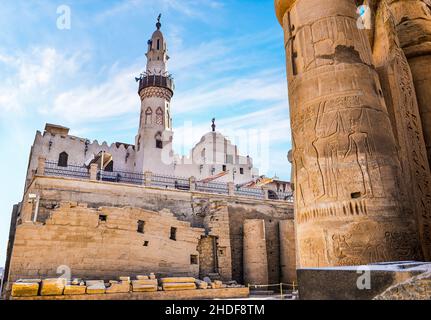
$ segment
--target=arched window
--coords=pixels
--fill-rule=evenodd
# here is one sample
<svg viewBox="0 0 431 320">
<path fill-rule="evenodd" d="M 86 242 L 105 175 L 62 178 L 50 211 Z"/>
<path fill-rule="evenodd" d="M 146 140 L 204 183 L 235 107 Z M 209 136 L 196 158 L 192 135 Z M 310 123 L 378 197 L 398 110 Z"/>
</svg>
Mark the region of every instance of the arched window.
<svg viewBox="0 0 431 320">
<path fill-rule="evenodd" d="M 63 167 L 67 167 L 68 165 L 68 154 L 65 152 L 63 152 L 59 154 L 58 165 L 58 166 Z"/>
<path fill-rule="evenodd" d="M 159 107 L 156 111 L 156 124 L 159 125 L 163 125 L 164 123 L 164 113 L 161 107 Z"/>
<path fill-rule="evenodd" d="M 114 162 L 112 161 L 105 167 L 104 171 L 109 172 L 113 172 L 114 166 Z"/>
<path fill-rule="evenodd" d="M 149 106 L 146 110 L 145 115 L 145 122 L 146 126 L 147 124 L 151 124 L 152 122 L 152 110 Z"/>
<path fill-rule="evenodd" d="M 160 39 L 157 39 L 157 50 L 160 50 Z"/>
</svg>

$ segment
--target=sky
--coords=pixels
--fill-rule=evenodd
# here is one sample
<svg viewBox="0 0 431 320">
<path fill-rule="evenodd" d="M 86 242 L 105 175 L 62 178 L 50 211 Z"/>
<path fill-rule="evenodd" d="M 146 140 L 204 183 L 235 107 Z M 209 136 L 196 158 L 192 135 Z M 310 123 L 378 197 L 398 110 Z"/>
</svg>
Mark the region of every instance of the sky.
<svg viewBox="0 0 431 320">
<path fill-rule="evenodd" d="M 176 89 L 171 105 L 174 128 L 174 149 L 179 154 L 187 154 L 202 135 L 211 130 L 211 118 L 216 117 L 217 130 L 239 145 L 240 154 L 251 156 L 262 174 L 290 180 L 290 166 L 287 160 L 287 153 L 291 148 L 291 140 L 283 39 L 283 32 L 275 17 L 272 0 L 60 0 L 3 0 L 0 9 L 0 141 L 2 177 L 0 185 L 0 266 L 4 266 L 12 205 L 21 201 L 30 150 L 36 131 L 43 131 L 45 123 L 55 123 L 71 128 L 70 134 L 110 144 L 117 141 L 133 144 L 139 123 L 140 102 L 134 77 L 145 70 L 147 42 L 154 30 L 157 16 L 162 13 L 162 31 L 166 37 L 169 53 L 169 71 L 175 79 Z M 63 20 L 70 13 L 70 20 Z M 260 143 L 265 147 L 257 148 Z"/>
</svg>

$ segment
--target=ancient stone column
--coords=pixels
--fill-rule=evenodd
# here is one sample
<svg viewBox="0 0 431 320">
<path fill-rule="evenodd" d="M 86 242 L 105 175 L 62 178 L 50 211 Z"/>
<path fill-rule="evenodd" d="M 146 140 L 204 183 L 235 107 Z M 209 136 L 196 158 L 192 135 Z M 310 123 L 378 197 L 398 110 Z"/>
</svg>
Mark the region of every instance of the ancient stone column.
<svg viewBox="0 0 431 320">
<path fill-rule="evenodd" d="M 264 220 L 253 219 L 253 220 L 244 220 L 243 233 L 244 237 L 243 246 L 243 258 L 244 284 L 246 285 L 250 284 L 255 285 L 264 285 L 268 284 L 268 265 L 266 245 L 265 224 Z"/>
<path fill-rule="evenodd" d="M 396 144 L 377 73 L 373 66 L 370 44 L 365 31 L 358 28 L 355 0 L 275 0 L 276 11 L 285 33 L 291 121 L 293 140 L 293 151 L 295 194 L 295 216 L 297 237 L 298 267 L 316 267 L 366 264 L 376 262 L 422 259 L 418 238 L 415 214 L 404 212 L 399 195 L 404 189 Z"/>
<path fill-rule="evenodd" d="M 392 13 L 395 17 L 400 43 L 407 57 L 412 73 L 417 96 L 429 162 L 431 163 L 431 2 L 427 1 L 413 0 L 404 0 L 400 1 L 386 0 L 390 5 Z"/>
<path fill-rule="evenodd" d="M 281 281 L 286 284 L 297 283 L 296 268 L 296 260 L 295 239 L 295 235 L 294 220 L 281 220 L 279 223 L 280 249 L 281 276 Z"/>
<path fill-rule="evenodd" d="M 399 152 L 404 182 L 407 187 L 407 193 L 398 195 L 404 199 L 405 210 L 414 212 L 417 217 L 420 238 L 425 260 L 431 259 L 431 177 L 420 114 L 411 71 L 406 57 L 400 46 L 396 25 L 395 18 L 387 2 L 381 1 L 376 9 L 373 33 L 373 50 L 374 64 L 379 75 L 384 94 L 385 100 Z"/>
</svg>

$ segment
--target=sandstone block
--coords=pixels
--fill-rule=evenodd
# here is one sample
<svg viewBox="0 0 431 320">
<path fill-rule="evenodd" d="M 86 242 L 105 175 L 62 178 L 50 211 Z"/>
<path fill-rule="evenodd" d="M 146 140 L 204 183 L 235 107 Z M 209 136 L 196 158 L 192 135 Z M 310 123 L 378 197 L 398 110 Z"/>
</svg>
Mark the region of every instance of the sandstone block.
<svg viewBox="0 0 431 320">
<path fill-rule="evenodd" d="M 111 286 L 106 289 L 106 293 L 108 294 L 113 293 L 128 293 L 130 290 L 130 282 L 128 281 L 121 281 L 123 282 L 111 283 Z"/>
<path fill-rule="evenodd" d="M 34 283 L 28 282 L 30 283 L 22 282 L 14 282 L 12 286 L 12 290 L 11 295 L 14 297 L 27 297 L 36 296 L 38 295 L 39 287 L 39 283 L 33 282 Z"/>
<path fill-rule="evenodd" d="M 52 296 L 63 295 L 64 290 L 67 280 L 65 279 L 59 278 L 57 279 L 48 279 L 42 280 L 41 291 L 41 295 L 44 296 Z"/>
<path fill-rule="evenodd" d="M 130 278 L 130 277 L 123 276 L 118 278 L 120 279 L 118 280 L 123 281 L 129 281 L 129 283 L 131 279 Z"/>
<path fill-rule="evenodd" d="M 158 286 L 157 281 L 153 280 L 133 280 L 132 283 L 132 288 L 133 292 L 153 292 L 158 291 Z"/>
<path fill-rule="evenodd" d="M 139 280 L 149 280 L 150 278 L 151 277 L 140 275 L 139 275 L 135 277 Z"/>
<path fill-rule="evenodd" d="M 161 281 L 162 284 L 167 283 L 195 283 L 196 279 L 191 277 L 171 277 L 167 278 L 162 278 Z"/>
<path fill-rule="evenodd" d="M 98 281 L 87 281 L 87 289 L 86 293 L 89 294 L 103 294 L 106 292 L 106 288 L 104 283 L 103 280 Z M 90 286 L 89 284 L 88 286 L 89 282 L 91 283 Z"/>
<path fill-rule="evenodd" d="M 82 295 L 86 294 L 86 286 L 76 285 L 66 285 L 64 289 L 64 295 Z"/>
<path fill-rule="evenodd" d="M 150 274 L 149 278 L 153 280 L 157 278 L 156 277 L 154 273 L 150 273 Z"/>
<path fill-rule="evenodd" d="M 170 282 L 166 283 L 163 283 L 162 286 L 163 290 L 166 291 L 171 291 L 190 290 L 196 290 L 196 285 L 193 281 L 193 283 L 177 283 Z"/>
</svg>

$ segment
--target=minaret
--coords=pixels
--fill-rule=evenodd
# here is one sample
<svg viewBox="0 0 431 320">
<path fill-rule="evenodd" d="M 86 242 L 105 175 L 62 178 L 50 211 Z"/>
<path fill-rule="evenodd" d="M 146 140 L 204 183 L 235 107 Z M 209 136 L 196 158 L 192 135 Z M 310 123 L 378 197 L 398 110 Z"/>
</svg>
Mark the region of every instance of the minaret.
<svg viewBox="0 0 431 320">
<path fill-rule="evenodd" d="M 154 173 L 165 174 L 173 174 L 173 163 L 172 140 L 173 135 L 172 128 L 172 122 L 170 108 L 170 104 L 174 91 L 174 84 L 173 80 L 167 71 L 167 63 L 168 59 L 166 42 L 161 31 L 160 14 L 156 25 L 157 29 L 148 42 L 148 50 L 146 54 L 147 60 L 147 65 L 146 70 L 139 79 L 139 95 L 141 99 L 141 109 L 139 129 L 136 139 L 136 168 L 138 172 L 150 171 Z"/>
</svg>

